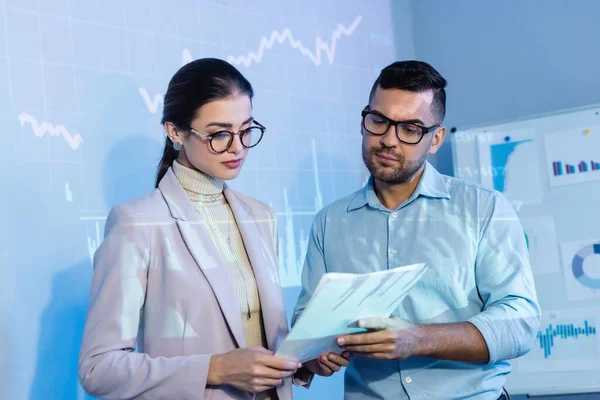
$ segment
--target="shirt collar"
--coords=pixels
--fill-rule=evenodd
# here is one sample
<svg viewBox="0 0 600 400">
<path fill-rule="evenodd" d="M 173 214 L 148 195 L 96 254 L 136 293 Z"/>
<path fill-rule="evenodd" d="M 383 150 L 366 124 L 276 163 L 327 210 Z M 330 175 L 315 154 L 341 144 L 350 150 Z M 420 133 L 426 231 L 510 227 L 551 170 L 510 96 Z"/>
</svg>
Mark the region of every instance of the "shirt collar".
<svg viewBox="0 0 600 400">
<path fill-rule="evenodd" d="M 444 177 L 426 160 L 423 174 L 414 192 L 409 201 L 419 196 L 434 198 L 450 199 L 451 197 Z M 372 175 L 364 187 L 356 193 L 355 197 L 351 201 L 347 209 L 348 212 L 356 210 L 367 205 L 379 209 L 384 209 L 374 190 Z"/>
</svg>

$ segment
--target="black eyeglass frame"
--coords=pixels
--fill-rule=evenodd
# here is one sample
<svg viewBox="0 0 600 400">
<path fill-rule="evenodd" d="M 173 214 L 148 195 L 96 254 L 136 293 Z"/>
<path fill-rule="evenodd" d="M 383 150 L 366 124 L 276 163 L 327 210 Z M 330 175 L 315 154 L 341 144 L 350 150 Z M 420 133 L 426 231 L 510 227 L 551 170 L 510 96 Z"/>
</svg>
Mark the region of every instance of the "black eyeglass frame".
<svg viewBox="0 0 600 400">
<path fill-rule="evenodd" d="M 410 122 L 402 121 L 397 121 L 389 118 L 379 112 L 372 110 L 371 111 L 368 106 L 361 112 L 362 120 L 361 124 L 363 129 L 370 134 L 376 136 L 382 136 L 386 134 L 391 126 L 394 126 L 397 139 L 401 142 L 407 144 L 415 145 L 421 142 L 424 135 L 436 129 L 441 126 L 441 124 L 437 124 L 427 127 Z M 398 125 L 401 124 L 413 126 L 421 130 L 421 134 L 418 141 L 414 142 L 408 142 L 401 139 L 398 130 Z M 367 128 L 365 122 L 367 115 L 376 115 L 383 119 L 387 122 L 387 127 L 383 133 L 374 133 Z"/>
</svg>

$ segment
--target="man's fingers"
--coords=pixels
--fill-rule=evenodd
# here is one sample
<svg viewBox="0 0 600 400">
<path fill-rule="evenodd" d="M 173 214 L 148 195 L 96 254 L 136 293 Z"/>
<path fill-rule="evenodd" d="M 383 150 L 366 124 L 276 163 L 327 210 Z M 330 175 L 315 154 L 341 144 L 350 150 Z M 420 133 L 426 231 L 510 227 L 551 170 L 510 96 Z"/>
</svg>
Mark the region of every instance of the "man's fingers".
<svg viewBox="0 0 600 400">
<path fill-rule="evenodd" d="M 393 350 L 390 345 L 378 343 L 379 344 L 359 345 L 355 345 L 345 346 L 345 349 L 351 352 L 358 353 L 370 353 L 389 352 Z"/>
<path fill-rule="evenodd" d="M 326 367 L 333 372 L 340 372 L 338 371 L 342 368 L 340 366 L 335 363 L 330 361 L 326 356 L 325 358 L 324 358 L 320 361 L 322 365 Z"/>
<path fill-rule="evenodd" d="M 380 330 L 393 330 L 408 329 L 414 325 L 402 319 L 397 318 L 379 317 L 373 318 L 365 318 L 358 321 L 357 323 L 359 327 L 367 329 Z"/>
<path fill-rule="evenodd" d="M 334 353 L 330 353 L 327 357 L 329 361 L 337 365 L 345 367 L 349 365 L 349 361 L 348 359 Z"/>
<path fill-rule="evenodd" d="M 345 350 L 348 345 L 363 345 L 381 343 L 387 342 L 391 339 L 390 336 L 390 332 L 386 331 L 378 331 L 376 332 L 359 334 L 347 335 L 342 336 L 338 338 L 337 343 L 340 346 L 344 346 Z"/>
<path fill-rule="evenodd" d="M 369 353 L 365 354 L 366 357 L 371 358 L 383 360 L 389 360 L 393 358 L 389 353 Z"/>
<path fill-rule="evenodd" d="M 323 355 L 318 358 L 318 362 L 319 366 L 323 373 L 323 375 L 327 376 L 331 375 L 335 372 L 334 371 L 330 366 L 331 363 L 328 361 L 326 356 L 324 355 Z"/>
</svg>

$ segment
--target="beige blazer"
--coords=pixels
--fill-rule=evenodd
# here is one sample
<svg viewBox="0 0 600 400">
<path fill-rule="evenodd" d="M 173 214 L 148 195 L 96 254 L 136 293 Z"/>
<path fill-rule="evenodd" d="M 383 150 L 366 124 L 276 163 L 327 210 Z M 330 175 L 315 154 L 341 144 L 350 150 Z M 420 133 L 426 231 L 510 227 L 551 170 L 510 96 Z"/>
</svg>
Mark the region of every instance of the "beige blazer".
<svg viewBox="0 0 600 400">
<path fill-rule="evenodd" d="M 114 399 L 204 399 L 208 400 L 235 399 L 252 399 L 255 395 L 227 386 L 206 386 L 210 355 L 223 353 L 246 346 L 239 304 L 228 269 L 213 242 L 208 229 L 202 224 L 192 203 L 170 168 L 156 190 L 144 196 L 112 209 L 107 220 L 104 240 L 95 255 L 90 301 L 79 360 L 79 375 L 83 388 L 94 397 Z M 238 225 L 257 281 L 268 348 L 274 351 L 288 332 L 282 289 L 279 282 L 276 251 L 276 218 L 267 205 L 225 187 L 224 193 Z M 280 400 L 292 399 L 292 379 L 287 379 L 276 389 Z"/>
</svg>

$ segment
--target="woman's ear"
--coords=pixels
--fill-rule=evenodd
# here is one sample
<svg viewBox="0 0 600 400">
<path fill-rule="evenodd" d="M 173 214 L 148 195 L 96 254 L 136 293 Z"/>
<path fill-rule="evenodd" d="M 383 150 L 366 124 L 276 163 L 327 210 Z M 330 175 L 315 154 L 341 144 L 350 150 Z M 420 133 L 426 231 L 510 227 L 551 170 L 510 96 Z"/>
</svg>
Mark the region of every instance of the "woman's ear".
<svg viewBox="0 0 600 400">
<path fill-rule="evenodd" d="M 166 134 L 173 143 L 178 143 L 182 144 L 185 138 L 182 131 L 173 123 L 171 122 L 165 122 L 164 125 L 164 129 L 166 133 Z"/>
</svg>

